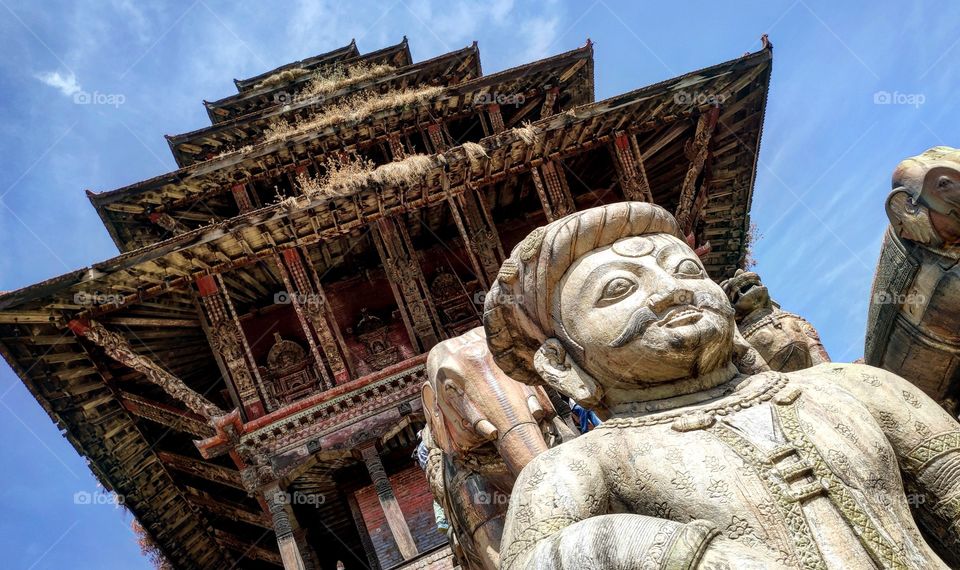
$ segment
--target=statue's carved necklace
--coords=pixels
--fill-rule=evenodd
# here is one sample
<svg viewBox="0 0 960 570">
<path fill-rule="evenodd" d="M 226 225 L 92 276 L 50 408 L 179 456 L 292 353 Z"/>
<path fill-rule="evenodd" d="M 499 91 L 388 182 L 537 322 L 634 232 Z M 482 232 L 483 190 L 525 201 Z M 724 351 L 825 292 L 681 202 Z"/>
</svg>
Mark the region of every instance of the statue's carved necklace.
<svg viewBox="0 0 960 570">
<path fill-rule="evenodd" d="M 595 429 L 608 429 L 640 427 L 673 423 L 673 429 L 680 431 L 688 431 L 707 428 L 715 422 L 717 416 L 723 416 L 774 398 L 796 399 L 792 391 L 781 396 L 777 394 L 786 387 L 789 381 L 787 376 L 778 372 L 766 372 L 756 375 L 761 377 L 758 385 L 744 386 L 739 384 L 735 389 L 734 393 L 715 402 L 691 409 L 686 407 L 642 416 L 611 418 Z M 735 390 L 742 387 L 740 391 Z"/>
</svg>

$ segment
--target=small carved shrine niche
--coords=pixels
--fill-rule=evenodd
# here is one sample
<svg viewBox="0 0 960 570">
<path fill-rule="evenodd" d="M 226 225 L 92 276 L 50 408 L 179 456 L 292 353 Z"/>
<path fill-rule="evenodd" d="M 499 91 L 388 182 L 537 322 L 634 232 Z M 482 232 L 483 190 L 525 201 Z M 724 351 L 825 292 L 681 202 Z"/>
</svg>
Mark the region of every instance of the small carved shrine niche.
<svg viewBox="0 0 960 570">
<path fill-rule="evenodd" d="M 273 395 L 281 405 L 291 403 L 319 391 L 319 375 L 316 369 L 316 365 L 302 346 L 293 340 L 283 339 L 280 334 L 275 332 L 273 345 L 268 352 L 266 368 L 261 368 L 261 373 Z"/>
<path fill-rule="evenodd" d="M 375 370 L 379 370 L 402 360 L 401 350 L 389 338 L 390 328 L 386 322 L 364 308 L 361 312 L 361 316 L 354 329 L 355 337 L 362 343 L 364 350 L 363 361 Z"/>
<path fill-rule="evenodd" d="M 473 299 L 469 293 L 467 287 L 458 276 L 441 265 L 431 280 L 430 285 L 430 291 L 438 311 L 442 325 L 447 333 L 448 337 L 458 336 L 471 329 L 480 325 L 479 315 Z M 476 292 L 473 296 L 478 302 L 480 297 Z"/>
</svg>

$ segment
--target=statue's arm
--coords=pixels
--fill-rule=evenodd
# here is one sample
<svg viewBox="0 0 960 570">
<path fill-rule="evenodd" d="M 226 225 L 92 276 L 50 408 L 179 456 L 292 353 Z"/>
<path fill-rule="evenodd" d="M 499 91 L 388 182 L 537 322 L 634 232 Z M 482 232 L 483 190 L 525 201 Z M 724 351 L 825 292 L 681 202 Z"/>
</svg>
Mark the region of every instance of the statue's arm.
<svg viewBox="0 0 960 570">
<path fill-rule="evenodd" d="M 718 536 L 714 525 L 707 521 L 697 520 L 684 524 L 668 520 L 636 514 L 611 514 L 611 499 L 598 462 L 601 458 L 555 453 L 569 446 L 565 445 L 541 455 L 525 468 L 518 479 L 511 498 L 501 545 L 501 570 L 581 570 L 585 568 L 654 569 L 711 567 L 736 561 L 737 568 L 770 568 L 770 561 L 761 559 L 744 546 Z"/>
<path fill-rule="evenodd" d="M 807 321 L 801 317 L 801 328 L 806 338 L 808 350 L 811 357 L 811 365 L 815 365 L 827 362 L 832 362 L 822 342 L 816 329 Z"/>
<path fill-rule="evenodd" d="M 847 386 L 869 410 L 883 430 L 897 457 L 908 493 L 920 493 L 911 502 L 916 505 L 921 519 L 929 530 L 937 535 L 943 545 L 955 556 L 960 555 L 960 457 L 960 423 L 918 388 L 896 374 L 866 365 L 842 365 Z"/>
</svg>

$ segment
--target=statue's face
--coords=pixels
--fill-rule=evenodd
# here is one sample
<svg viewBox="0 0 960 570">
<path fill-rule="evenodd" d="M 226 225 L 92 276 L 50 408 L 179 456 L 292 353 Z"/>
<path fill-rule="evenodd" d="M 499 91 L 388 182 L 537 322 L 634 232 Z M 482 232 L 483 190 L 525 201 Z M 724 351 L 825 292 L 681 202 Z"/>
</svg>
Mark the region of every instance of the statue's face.
<svg viewBox="0 0 960 570">
<path fill-rule="evenodd" d="M 732 351 L 734 330 L 733 309 L 721 288 L 708 277 L 699 259 L 687 244 L 666 233 L 624 239 L 584 255 L 568 269 L 556 291 L 553 301 L 553 317 L 563 325 L 561 343 L 577 345 L 581 350 L 568 349 L 583 369 L 601 384 L 614 382 L 637 383 L 663 382 L 708 372 L 728 362 Z"/>
<path fill-rule="evenodd" d="M 750 314 L 753 310 L 769 307 L 771 302 L 768 290 L 762 283 L 758 275 L 753 272 L 742 272 L 735 276 L 729 284 L 733 288 L 729 292 L 729 298 L 735 307 L 738 319 Z"/>
</svg>

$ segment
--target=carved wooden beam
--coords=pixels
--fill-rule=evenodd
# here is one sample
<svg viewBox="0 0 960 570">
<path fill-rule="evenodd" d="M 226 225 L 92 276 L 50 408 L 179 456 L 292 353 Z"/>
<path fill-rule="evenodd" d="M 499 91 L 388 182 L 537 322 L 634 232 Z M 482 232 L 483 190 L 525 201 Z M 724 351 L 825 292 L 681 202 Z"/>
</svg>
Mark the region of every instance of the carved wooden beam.
<svg viewBox="0 0 960 570">
<path fill-rule="evenodd" d="M 427 283 L 422 271 L 417 253 L 413 247 L 403 225 L 390 217 L 377 220 L 373 234 L 376 246 L 405 324 L 411 337 L 411 342 L 425 352 L 437 343 L 441 336 L 440 320 L 432 301 Z"/>
<path fill-rule="evenodd" d="M 201 417 L 175 408 L 166 404 L 150 400 L 128 392 L 121 391 L 119 395 L 120 403 L 133 415 L 149 420 L 179 432 L 186 433 L 202 438 L 211 437 L 214 433 L 213 428 L 204 422 Z"/>
<path fill-rule="evenodd" d="M 98 322 L 73 320 L 69 324 L 70 329 L 78 336 L 82 336 L 104 349 L 108 356 L 144 375 L 147 380 L 157 385 L 175 399 L 181 401 L 192 411 L 209 420 L 224 415 L 224 411 L 189 387 L 179 378 L 170 373 L 148 357 L 136 353 L 126 338 L 118 333 L 108 330 Z"/>
<path fill-rule="evenodd" d="M 407 157 L 402 142 L 398 133 L 392 132 L 388 137 L 389 146 L 393 161 L 400 161 Z"/>
<path fill-rule="evenodd" d="M 448 149 L 446 143 L 444 140 L 442 130 L 441 132 L 442 125 L 437 123 L 431 124 L 427 127 L 427 134 L 435 153 L 443 152 Z"/>
<path fill-rule="evenodd" d="M 238 471 L 208 462 L 171 452 L 163 451 L 158 451 L 157 456 L 169 468 L 201 478 L 242 490 L 246 490 L 242 483 L 240 474 Z"/>
<path fill-rule="evenodd" d="M 211 347 L 219 356 L 225 366 L 248 419 L 254 419 L 261 416 L 266 412 L 257 387 L 260 383 L 259 374 L 249 357 L 249 348 L 246 344 L 242 330 L 227 304 L 228 293 L 221 290 L 215 277 L 210 275 L 204 275 L 195 279 L 200 299 L 210 326 L 208 337 Z"/>
<path fill-rule="evenodd" d="M 327 320 L 328 307 L 327 300 L 319 283 L 312 284 L 303 265 L 300 253 L 295 249 L 288 249 L 283 251 L 283 257 L 296 290 L 296 299 L 302 306 L 308 322 L 317 338 L 326 362 L 338 384 L 347 381 L 349 377 L 345 362 L 330 324 Z M 317 364 L 322 366 L 322 362 Z"/>
<path fill-rule="evenodd" d="M 189 228 L 182 223 L 166 213 L 151 213 L 148 217 L 151 222 L 169 232 L 173 235 L 177 235 L 189 231 Z"/>
<path fill-rule="evenodd" d="M 217 542 L 223 547 L 239 553 L 242 557 L 237 561 L 242 565 L 243 558 L 253 559 L 267 562 L 282 567 L 282 561 L 279 553 L 266 547 L 260 546 L 256 543 L 252 544 L 248 541 L 226 531 L 219 529 L 214 529 L 214 535 Z"/>
<path fill-rule="evenodd" d="M 653 202 L 652 192 L 650 188 L 641 155 L 638 151 L 636 140 L 632 134 L 621 132 L 617 132 L 614 143 L 611 147 L 616 169 L 625 198 L 630 201 L 640 201 Z"/>
<path fill-rule="evenodd" d="M 712 107 L 699 118 L 690 149 L 690 163 L 681 187 L 679 201 L 675 216 L 684 234 L 692 230 L 696 215 L 694 208 L 697 188 L 696 184 L 702 172 L 709 155 L 710 143 L 717 124 L 720 111 L 719 107 Z"/>
<path fill-rule="evenodd" d="M 187 499 L 192 503 L 201 507 L 213 514 L 229 520 L 237 520 L 266 529 L 274 530 L 269 516 L 262 512 L 253 511 L 245 505 L 224 499 L 215 498 L 208 493 L 186 485 L 184 488 Z"/>
<path fill-rule="evenodd" d="M 303 297 L 298 292 L 293 283 L 288 270 L 281 255 L 277 254 L 274 258 L 288 294 L 289 301 L 293 306 L 308 344 L 311 355 L 316 363 L 316 367 L 320 374 L 321 387 L 325 390 L 332 388 L 334 384 L 330 376 L 313 335 Z"/>
<path fill-rule="evenodd" d="M 502 132 L 505 128 L 500 106 L 494 103 L 487 106 L 487 111 L 491 126 L 494 134 Z"/>
<path fill-rule="evenodd" d="M 566 180 L 562 165 L 552 161 L 547 161 L 531 171 L 532 176 L 537 192 L 549 221 L 561 218 L 575 211 L 575 205 Z"/>
<path fill-rule="evenodd" d="M 232 194 L 238 207 L 240 213 L 245 213 L 254 209 L 249 193 L 245 184 L 236 184 L 231 187 Z"/>
<path fill-rule="evenodd" d="M 546 93 L 542 107 L 541 106 L 540 118 L 545 118 L 555 114 L 555 105 L 557 97 L 559 93 L 559 87 L 553 87 Z"/>
<path fill-rule="evenodd" d="M 489 287 L 496 278 L 504 257 L 503 248 L 495 225 L 489 217 L 483 195 L 475 189 L 471 189 L 461 194 L 447 198 L 453 219 L 463 240 L 472 265 L 478 279 L 485 288 Z M 450 185 L 445 175 L 442 180 L 442 185 Z"/>
</svg>

